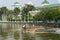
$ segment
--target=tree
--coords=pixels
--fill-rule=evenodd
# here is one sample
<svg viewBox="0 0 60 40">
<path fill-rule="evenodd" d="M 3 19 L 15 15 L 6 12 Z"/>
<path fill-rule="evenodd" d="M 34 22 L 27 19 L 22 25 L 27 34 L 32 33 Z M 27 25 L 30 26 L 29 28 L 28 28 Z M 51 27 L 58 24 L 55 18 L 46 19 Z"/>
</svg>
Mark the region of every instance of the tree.
<svg viewBox="0 0 60 40">
<path fill-rule="evenodd" d="M 14 15 L 18 15 L 20 12 L 20 8 L 16 8 L 18 7 L 14 8 Z"/>
<path fill-rule="evenodd" d="M 10 21 L 12 20 L 13 12 L 13 10 L 8 10 L 7 15 L 7 20 Z"/>
<path fill-rule="evenodd" d="M 3 14 L 7 14 L 8 8 L 6 7 L 2 7 L 1 10 Z"/>
<path fill-rule="evenodd" d="M 49 21 L 53 21 L 51 20 L 55 21 L 60 20 L 60 9 L 58 8 L 44 8 L 40 10 L 41 11 L 37 13 L 34 17 L 35 20 L 41 20 L 46 22 L 48 20 Z"/>
<path fill-rule="evenodd" d="M 29 11 L 35 10 L 35 7 L 33 5 L 27 4 L 23 7 L 22 11 L 22 15 L 21 13 L 22 17 L 22 21 L 23 20 L 27 21 L 27 18 L 31 16 L 27 16 L 30 15 Z"/>
<path fill-rule="evenodd" d="M 46 14 L 46 19 L 49 20 L 54 20 L 54 21 L 58 19 L 58 17 L 60 14 L 58 8 L 50 8 L 48 11 L 47 16 Z"/>
<path fill-rule="evenodd" d="M 7 17 L 8 8 L 6 7 L 2 7 L 1 9 L 3 20 L 8 20 L 6 19 Z"/>
<path fill-rule="evenodd" d="M 45 19 L 47 12 L 48 14 L 48 8 L 41 8 L 39 13 L 38 11 L 37 13 L 34 17 L 35 20 L 38 21 L 42 20 L 44 23 L 46 21 L 46 17 Z"/>
<path fill-rule="evenodd" d="M 38 21 L 42 20 L 42 16 L 40 12 L 39 12 L 33 16 L 33 20 Z"/>
<path fill-rule="evenodd" d="M 14 14 L 15 20 L 17 20 L 17 16 L 18 16 L 20 12 L 20 8 L 16 8 L 18 7 L 14 8 Z"/>
</svg>

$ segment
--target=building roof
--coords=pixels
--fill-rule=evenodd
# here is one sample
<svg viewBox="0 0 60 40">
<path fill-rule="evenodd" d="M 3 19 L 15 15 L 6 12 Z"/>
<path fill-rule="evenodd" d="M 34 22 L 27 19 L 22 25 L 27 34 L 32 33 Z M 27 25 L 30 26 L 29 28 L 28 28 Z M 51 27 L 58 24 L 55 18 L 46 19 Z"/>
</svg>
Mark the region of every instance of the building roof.
<svg viewBox="0 0 60 40">
<path fill-rule="evenodd" d="M 18 3 L 20 2 L 15 2 L 14 5 L 16 5 L 16 6 L 21 4 Z"/>
<path fill-rule="evenodd" d="M 33 3 L 31 2 L 29 2 L 24 5 L 33 5 Z"/>
<path fill-rule="evenodd" d="M 56 4 L 51 4 L 42 6 L 39 8 L 47 8 L 45 7 L 51 8 L 56 7 L 60 7 L 60 4 L 58 3 Z"/>
<path fill-rule="evenodd" d="M 45 0 L 41 3 L 44 4 L 48 4 L 50 3 L 46 0 Z"/>
</svg>

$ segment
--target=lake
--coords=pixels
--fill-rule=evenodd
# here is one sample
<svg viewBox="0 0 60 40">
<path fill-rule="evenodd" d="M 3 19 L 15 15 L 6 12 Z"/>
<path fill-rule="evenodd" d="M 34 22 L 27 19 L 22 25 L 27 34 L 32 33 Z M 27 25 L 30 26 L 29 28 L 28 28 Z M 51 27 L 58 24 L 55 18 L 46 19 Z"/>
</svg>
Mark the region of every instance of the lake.
<svg viewBox="0 0 60 40">
<path fill-rule="evenodd" d="M 3 23 L 2 25 L 0 22 L 0 40 L 60 40 L 60 34 L 50 33 L 22 33 L 21 29 L 20 31 L 21 27 L 25 24 L 21 25 L 23 24 L 7 24 Z"/>
</svg>

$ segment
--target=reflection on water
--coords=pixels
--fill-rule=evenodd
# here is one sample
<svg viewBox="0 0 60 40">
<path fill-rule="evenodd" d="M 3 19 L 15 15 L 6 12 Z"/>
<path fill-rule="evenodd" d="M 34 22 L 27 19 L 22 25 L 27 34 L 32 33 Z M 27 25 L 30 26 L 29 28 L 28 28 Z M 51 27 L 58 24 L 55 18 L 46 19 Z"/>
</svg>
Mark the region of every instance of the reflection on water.
<svg viewBox="0 0 60 40">
<path fill-rule="evenodd" d="M 15 40 L 19 40 L 20 36 L 20 35 L 19 31 L 15 31 L 17 32 L 14 32 L 14 38 Z"/>
<path fill-rule="evenodd" d="M 34 33 L 36 34 L 32 33 L 23 33 L 19 30 L 16 29 L 20 29 L 22 26 L 22 24 L 3 24 L 5 25 L 1 24 L 0 27 L 0 40 L 60 40 L 60 35 L 58 34 L 45 33 Z"/>
<path fill-rule="evenodd" d="M 58 34 L 54 34 L 48 33 L 50 34 L 46 33 L 43 33 L 45 34 L 37 34 L 39 38 L 40 37 L 44 40 L 60 40 L 60 35 Z"/>
<path fill-rule="evenodd" d="M 23 40 L 35 40 L 35 35 L 29 34 L 30 33 L 26 33 L 21 36 L 23 36 Z"/>
</svg>

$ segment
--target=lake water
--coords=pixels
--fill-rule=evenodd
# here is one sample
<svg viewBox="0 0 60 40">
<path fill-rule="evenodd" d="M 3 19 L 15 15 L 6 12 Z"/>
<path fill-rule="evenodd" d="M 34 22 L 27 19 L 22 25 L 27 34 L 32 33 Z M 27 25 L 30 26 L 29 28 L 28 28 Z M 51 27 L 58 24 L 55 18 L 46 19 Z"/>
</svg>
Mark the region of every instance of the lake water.
<svg viewBox="0 0 60 40">
<path fill-rule="evenodd" d="M 25 24 L 21 25 L 23 24 L 7 24 L 3 23 L 5 24 L 0 24 L 0 40 L 60 40 L 60 34 L 48 33 L 22 33 L 20 29 L 21 29 L 21 27 Z"/>
</svg>

